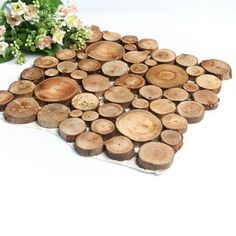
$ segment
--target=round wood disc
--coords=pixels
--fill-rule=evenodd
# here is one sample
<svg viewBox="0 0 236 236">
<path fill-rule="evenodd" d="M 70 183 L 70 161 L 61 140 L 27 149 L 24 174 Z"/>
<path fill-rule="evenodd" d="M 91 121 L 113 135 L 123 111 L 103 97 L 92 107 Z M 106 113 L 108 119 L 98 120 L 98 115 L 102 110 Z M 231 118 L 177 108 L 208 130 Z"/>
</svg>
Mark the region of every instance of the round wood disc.
<svg viewBox="0 0 236 236">
<path fill-rule="evenodd" d="M 130 69 L 132 73 L 140 75 L 144 75 L 148 70 L 148 66 L 142 63 L 137 63 L 133 64 L 130 68 Z"/>
<path fill-rule="evenodd" d="M 147 86 L 143 86 L 139 91 L 139 93 L 140 95 L 148 100 L 154 100 L 159 98 L 162 97 L 162 93 L 163 93 L 161 88 L 154 85 L 145 85 Z"/>
<path fill-rule="evenodd" d="M 70 110 L 69 117 L 72 118 L 80 118 L 82 116 L 83 112 L 81 110 L 75 109 L 71 111 Z"/>
<path fill-rule="evenodd" d="M 176 55 L 172 50 L 168 49 L 159 49 L 154 51 L 153 51 L 151 55 L 153 59 L 157 61 L 157 62 L 164 63 L 173 63 L 175 61 L 176 57 Z"/>
<path fill-rule="evenodd" d="M 149 83 L 160 87 L 163 88 L 168 88 L 177 87 L 181 86 L 188 81 L 188 76 L 186 72 L 181 68 L 175 65 L 166 64 L 162 64 L 152 67 L 146 74 L 146 78 Z"/>
<path fill-rule="evenodd" d="M 90 28 L 92 32 L 91 38 L 86 42 L 91 43 L 93 43 L 101 40 L 103 36 L 102 32 L 101 32 L 99 27 L 95 25 L 92 25 Z"/>
<path fill-rule="evenodd" d="M 201 75 L 205 74 L 205 70 L 200 66 L 198 66 L 194 65 L 196 66 L 191 66 L 187 67 L 186 71 L 189 76 L 193 77 L 197 77 Z"/>
<path fill-rule="evenodd" d="M 192 93 L 193 93 L 199 90 L 199 86 L 194 82 L 193 81 L 189 81 L 183 85 L 183 90 L 184 88 L 187 92 Z"/>
<path fill-rule="evenodd" d="M 11 93 L 7 91 L 0 90 L 0 111 L 2 111 L 8 103 L 12 101 L 14 99 L 14 95 Z"/>
<path fill-rule="evenodd" d="M 173 161 L 175 153 L 174 149 L 168 145 L 164 143 L 158 142 L 149 142 L 147 143 L 146 143 L 141 146 L 138 154 L 137 163 L 140 167 L 144 169 L 157 170 L 164 170 L 168 168 L 169 168 Z"/>
<path fill-rule="evenodd" d="M 60 51 L 56 53 L 56 56 L 59 60 L 64 61 L 68 61 L 72 60 L 76 57 L 76 53 L 75 50 L 69 49 L 61 49 Z"/>
<path fill-rule="evenodd" d="M 65 74 L 69 74 L 73 72 L 75 70 L 76 70 L 78 65 L 76 65 L 78 64 L 71 61 L 62 61 L 64 62 L 60 62 L 57 66 L 57 69 L 60 73 Z"/>
<path fill-rule="evenodd" d="M 150 110 L 156 114 L 160 116 L 162 116 L 168 114 L 174 113 L 176 111 L 176 107 L 175 103 L 171 101 L 168 99 L 159 99 L 152 101 L 150 104 Z"/>
<path fill-rule="evenodd" d="M 148 109 L 149 107 L 149 102 L 146 100 L 141 98 L 138 98 L 134 99 L 132 103 L 132 107 L 135 109 Z"/>
<path fill-rule="evenodd" d="M 26 96 L 31 97 L 33 93 L 35 86 L 36 85 L 32 82 L 27 80 L 18 80 L 20 81 L 16 81 L 11 84 L 9 88 L 9 91 L 15 95 L 19 97 L 23 97 Z"/>
<path fill-rule="evenodd" d="M 54 77 L 59 75 L 59 71 L 58 70 L 54 68 L 50 68 L 50 69 L 45 70 L 45 75 L 48 77 Z"/>
<path fill-rule="evenodd" d="M 125 113 L 118 117 L 116 121 L 116 126 L 120 133 L 126 136 L 132 140 L 135 141 L 140 142 L 144 142 L 156 139 L 159 135 L 162 129 L 162 124 L 161 122 L 156 116 L 149 112 L 145 110 L 137 109 L 138 110 L 133 110 Z"/>
<path fill-rule="evenodd" d="M 99 114 L 95 111 L 85 111 L 82 116 L 82 119 L 88 124 L 89 124 L 94 121 L 98 119 L 99 118 Z"/>
<path fill-rule="evenodd" d="M 181 88 L 171 88 L 166 90 L 165 90 L 163 94 L 165 98 L 166 98 L 172 101 L 177 102 L 184 101 L 188 99 L 189 97 L 189 93 L 185 90 Z"/>
<path fill-rule="evenodd" d="M 149 51 L 132 51 L 125 53 L 123 57 L 124 61 L 126 61 L 126 62 L 134 64 L 135 63 L 140 63 L 146 60 L 149 54 Z"/>
<path fill-rule="evenodd" d="M 128 74 L 129 70 L 130 70 L 128 64 L 124 62 L 119 60 L 113 60 L 115 61 L 110 61 L 103 64 L 102 69 L 103 74 L 104 74 L 110 77 L 116 77 L 121 76 L 125 74 Z"/>
<path fill-rule="evenodd" d="M 114 119 L 116 118 L 124 112 L 124 110 L 122 106 L 118 104 L 112 103 L 107 103 L 103 105 L 98 108 L 98 112 L 102 117 L 110 119 Z"/>
<path fill-rule="evenodd" d="M 49 102 L 61 102 L 66 101 L 70 99 L 76 95 L 79 89 L 78 84 L 73 80 L 67 77 L 62 77 L 58 76 L 60 77 L 54 77 L 43 81 L 38 85 L 36 86 L 35 91 L 34 91 L 37 98 L 42 101 Z"/>
<path fill-rule="evenodd" d="M 169 145 L 176 151 L 180 149 L 182 147 L 183 143 L 183 135 L 178 132 L 174 130 L 166 130 L 162 131 L 162 132 L 160 136 L 161 137 L 161 141 Z"/>
<path fill-rule="evenodd" d="M 114 133 L 115 129 L 115 127 L 114 123 L 107 119 L 98 119 L 94 121 L 93 121 L 91 125 L 91 130 L 94 132 L 99 134 L 103 136 L 106 136 L 111 134 Z"/>
<path fill-rule="evenodd" d="M 71 78 L 76 79 L 79 84 L 82 80 L 83 79 L 88 76 L 87 72 L 86 72 L 82 70 L 75 70 L 70 74 Z"/>
<path fill-rule="evenodd" d="M 27 80 L 31 81 L 35 83 L 39 83 L 40 81 L 44 79 L 44 70 L 40 68 L 36 67 L 29 67 L 31 68 L 27 68 L 22 71 L 21 75 L 21 79 L 26 80 Z"/>
<path fill-rule="evenodd" d="M 147 59 L 147 61 L 146 59 L 144 63 L 148 66 L 152 67 L 157 65 L 157 61 L 153 59 Z"/>
<path fill-rule="evenodd" d="M 79 64 L 79 68 L 84 71 L 89 72 L 94 72 L 100 70 L 101 66 L 101 63 L 99 61 L 92 59 L 84 59 L 80 60 Z"/>
<path fill-rule="evenodd" d="M 137 36 L 133 35 L 126 35 L 121 38 L 121 39 L 124 44 L 135 44 L 138 40 Z"/>
<path fill-rule="evenodd" d="M 137 46 L 134 44 L 125 44 L 124 46 L 125 50 L 130 51 L 136 51 L 137 50 Z"/>
<path fill-rule="evenodd" d="M 156 40 L 147 38 L 143 39 L 142 39 L 138 41 L 138 47 L 143 50 L 150 50 L 150 51 L 154 50 L 158 48 L 158 44 Z"/>
<path fill-rule="evenodd" d="M 198 58 L 190 54 L 180 54 L 180 55 L 176 57 L 176 63 L 181 66 L 186 67 L 193 66 L 198 64 Z"/>
<path fill-rule="evenodd" d="M 87 54 L 81 51 L 80 50 L 77 54 L 77 58 L 80 60 L 87 59 L 88 58 Z"/>
<path fill-rule="evenodd" d="M 7 104 L 4 114 L 5 119 L 9 122 L 11 123 L 20 124 L 24 124 L 33 122 L 36 120 L 36 116 L 39 110 L 39 105 L 33 98 L 23 97 L 24 98 L 19 98 L 11 101 L 11 102 Z"/>
<path fill-rule="evenodd" d="M 222 82 L 219 78 L 213 75 L 207 74 L 203 74 L 205 75 L 202 75 L 196 78 L 196 82 L 200 88 L 206 89 L 216 93 L 219 93 L 221 88 Z"/>
<path fill-rule="evenodd" d="M 103 37 L 104 40 L 111 41 L 119 41 L 121 39 L 121 35 L 120 34 L 116 32 L 106 31 L 102 31 Z"/>
<path fill-rule="evenodd" d="M 76 109 L 82 110 L 83 111 L 94 110 L 98 107 L 99 103 L 99 101 L 98 97 L 91 93 L 79 93 L 81 94 L 77 94 L 72 100 L 72 106 Z"/>
<path fill-rule="evenodd" d="M 125 49 L 119 44 L 114 42 L 104 41 L 99 41 L 88 46 L 85 51 L 87 55 L 94 59 L 101 61 L 105 61 L 118 60 L 122 58 L 125 53 Z"/>
<path fill-rule="evenodd" d="M 47 69 L 56 67 L 59 62 L 59 60 L 57 58 L 49 56 L 43 56 L 41 57 L 40 57 L 36 59 L 35 58 L 34 64 L 35 66 L 40 68 Z"/>
</svg>

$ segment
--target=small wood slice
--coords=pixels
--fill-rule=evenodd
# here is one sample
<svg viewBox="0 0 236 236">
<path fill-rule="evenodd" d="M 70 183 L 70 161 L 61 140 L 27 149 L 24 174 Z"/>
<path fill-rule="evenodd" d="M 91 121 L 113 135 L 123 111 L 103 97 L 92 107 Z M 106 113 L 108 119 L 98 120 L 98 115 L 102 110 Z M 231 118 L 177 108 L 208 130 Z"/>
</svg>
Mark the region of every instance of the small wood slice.
<svg viewBox="0 0 236 236">
<path fill-rule="evenodd" d="M 127 88 L 119 86 L 115 86 L 110 88 L 105 92 L 104 96 L 107 102 L 108 101 L 112 103 L 116 103 L 119 104 L 124 108 L 128 108 L 130 104 L 134 99 L 134 94 Z"/>
<path fill-rule="evenodd" d="M 220 78 L 222 80 L 224 80 L 232 78 L 232 72 L 231 68 L 226 62 L 219 60 L 213 59 L 209 59 L 211 60 L 205 60 L 201 62 L 201 66 L 209 73 L 213 74 Z"/>
<path fill-rule="evenodd" d="M 93 43 L 101 40 L 103 36 L 102 32 L 101 32 L 99 27 L 95 25 L 92 25 L 90 28 L 92 32 L 91 38 L 86 42 L 91 43 Z"/>
<path fill-rule="evenodd" d="M 134 64 L 135 63 L 140 63 L 146 60 L 149 54 L 149 51 L 132 51 L 125 53 L 123 57 L 124 61 L 126 61 L 126 62 Z"/>
<path fill-rule="evenodd" d="M 177 110 L 178 114 L 179 114 L 187 119 L 189 123 L 195 123 L 199 122 L 203 119 L 205 111 L 205 110 L 204 106 L 200 103 L 193 101 L 184 101 L 186 102 L 182 102 L 177 106 Z"/>
<path fill-rule="evenodd" d="M 137 36 L 133 35 L 126 35 L 121 38 L 121 39 L 124 44 L 135 44 L 138 40 Z"/>
<path fill-rule="evenodd" d="M 82 117 L 83 112 L 80 110 L 77 109 L 70 111 L 69 116 L 71 118 L 78 118 Z"/>
<path fill-rule="evenodd" d="M 80 69 L 89 73 L 93 72 L 97 72 L 99 71 L 101 67 L 101 63 L 99 61 L 92 59 L 82 59 L 81 61 L 80 59 L 79 66 Z"/>
<path fill-rule="evenodd" d="M 125 49 L 119 44 L 114 42 L 104 41 L 99 41 L 88 46 L 85 51 L 88 56 L 94 59 L 101 61 L 106 61 L 117 60 L 121 59 L 124 55 L 125 53 Z"/>
<path fill-rule="evenodd" d="M 130 68 L 132 73 L 137 74 L 143 76 L 148 70 L 148 66 L 142 63 L 137 63 L 133 64 Z"/>
<path fill-rule="evenodd" d="M 114 120 L 124 112 L 124 110 L 122 106 L 118 104 L 112 103 L 107 103 L 103 105 L 98 108 L 98 112 L 102 117 L 112 120 Z"/>
<path fill-rule="evenodd" d="M 178 131 L 178 132 L 182 134 L 186 132 L 187 130 L 188 124 L 188 120 L 184 117 L 177 114 L 171 113 L 173 114 L 168 114 L 162 117 L 162 124 L 163 124 L 165 128 Z"/>
<path fill-rule="evenodd" d="M 157 65 L 157 61 L 153 59 L 146 59 L 148 60 L 144 60 L 146 61 L 144 62 L 147 66 L 152 67 Z"/>
<path fill-rule="evenodd" d="M 193 93 L 199 90 L 199 86 L 194 82 L 192 81 L 190 81 L 188 82 L 183 85 L 183 89 L 184 89 L 189 93 Z"/>
<path fill-rule="evenodd" d="M 72 100 L 72 105 L 75 109 L 79 109 L 83 111 L 94 110 L 98 107 L 99 103 L 99 101 L 98 97 L 91 93 L 83 93 L 76 95 Z"/>
<path fill-rule="evenodd" d="M 87 123 L 85 124 L 90 125 L 91 123 L 92 122 L 98 119 L 99 118 L 99 114 L 95 111 L 85 111 L 82 116 L 82 119 Z"/>
<path fill-rule="evenodd" d="M 174 113 L 176 111 L 176 107 L 175 103 L 171 101 L 168 99 L 159 99 L 152 101 L 150 104 L 150 110 L 154 113 L 160 117 L 161 117 L 168 114 Z"/>
<path fill-rule="evenodd" d="M 166 130 L 162 131 L 162 132 L 160 136 L 161 137 L 161 141 L 169 145 L 176 151 L 177 151 L 182 147 L 183 143 L 183 135 L 178 132 L 174 130 Z"/>
<path fill-rule="evenodd" d="M 4 114 L 5 119 L 9 122 L 11 123 L 20 124 L 24 124 L 33 122 L 36 120 L 36 116 L 39 110 L 39 105 L 33 98 L 29 98 L 25 97 L 24 98 L 20 98 L 13 100 L 9 103 L 7 105 Z"/>
<path fill-rule="evenodd" d="M 125 50 L 130 51 L 136 51 L 137 50 L 137 46 L 134 44 L 125 44 L 124 46 Z"/>
<path fill-rule="evenodd" d="M 83 79 L 82 83 L 85 90 L 89 92 L 95 93 L 95 95 L 99 97 L 103 96 L 104 92 L 108 89 L 109 89 L 111 85 L 110 84 L 109 79 L 103 76 L 98 74 L 93 74 L 95 75 L 90 75 Z"/>
<path fill-rule="evenodd" d="M 154 85 L 145 85 L 147 86 L 143 86 L 139 91 L 139 94 L 143 97 L 150 101 L 161 98 L 163 93 L 161 88 Z"/>
<path fill-rule="evenodd" d="M 75 70 L 70 74 L 71 78 L 75 79 L 78 83 L 79 84 L 81 84 L 82 80 L 86 77 L 87 77 L 88 74 L 86 74 L 88 73 L 82 70 Z"/>
<path fill-rule="evenodd" d="M 50 68 L 50 69 L 45 70 L 45 75 L 48 77 L 54 77 L 59 75 L 59 71 L 58 70 L 54 68 Z"/>
<path fill-rule="evenodd" d="M 187 67 L 194 66 L 198 64 L 198 60 L 197 57 L 194 56 L 190 54 L 180 54 L 180 55 L 176 57 L 176 63 L 181 66 L 186 68 Z"/>
<path fill-rule="evenodd" d="M 76 54 L 75 50 L 69 49 L 64 49 L 60 50 L 60 51 L 56 53 L 56 56 L 59 60 L 64 61 L 73 61 L 75 59 L 76 55 Z"/>
<path fill-rule="evenodd" d="M 64 140 L 68 142 L 75 142 L 77 136 L 86 130 L 86 126 L 85 122 L 81 119 L 77 118 L 68 118 L 61 122 L 59 126 L 59 133 Z"/>
<path fill-rule="evenodd" d="M 203 75 L 202 75 L 196 78 L 196 82 L 198 85 L 200 87 L 204 89 L 210 90 L 211 91 L 215 93 L 219 93 L 221 89 L 222 81 L 217 77 L 213 75 L 207 74 Z"/>
<path fill-rule="evenodd" d="M 59 77 L 53 77 L 49 79 L 43 81 L 38 85 L 36 87 L 34 92 L 38 100 L 46 102 L 64 102 L 69 100 L 76 95 L 79 89 L 78 84 L 73 80 L 67 77 L 63 77 L 57 76 Z"/>
<path fill-rule="evenodd" d="M 175 102 L 179 102 L 187 100 L 189 97 L 189 93 L 185 90 L 181 88 L 171 88 L 166 90 L 165 90 L 163 94 L 165 98 L 169 99 L 170 100 Z"/>
<path fill-rule="evenodd" d="M 73 71 L 77 69 L 78 65 L 78 64 L 71 61 L 62 61 L 64 62 L 60 62 L 57 66 L 57 69 L 60 73 L 64 75 L 65 74 L 69 74 L 73 72 Z"/>
<path fill-rule="evenodd" d="M 14 99 L 14 95 L 11 93 L 7 91 L 4 91 L 0 90 L 0 111 L 3 111 L 8 103 L 12 101 Z"/>
<path fill-rule="evenodd" d="M 115 42 L 120 40 L 121 39 L 121 35 L 120 34 L 116 32 L 106 31 L 102 31 L 103 37 L 103 39 L 107 41 L 111 41 Z"/>
<path fill-rule="evenodd" d="M 132 103 L 132 107 L 135 109 L 143 109 L 148 110 L 149 106 L 149 102 L 146 100 L 141 98 L 137 98 L 135 99 L 134 99 Z"/>
<path fill-rule="evenodd" d="M 70 109 L 66 106 L 62 104 L 58 103 L 51 103 L 41 108 L 39 112 L 38 111 L 37 120 L 39 125 L 46 128 L 58 128 L 60 123 L 61 122 L 66 119 L 67 119 L 70 111 Z"/>
<path fill-rule="evenodd" d="M 200 66 L 189 66 L 191 67 L 187 67 L 186 71 L 189 76 L 189 79 L 194 80 L 199 76 L 205 74 L 205 70 Z"/>
<path fill-rule="evenodd" d="M 175 65 L 166 64 L 162 64 L 153 67 L 147 72 L 145 78 L 146 76 L 147 81 L 151 84 L 158 86 L 162 88 L 168 88 L 179 87 L 186 83 L 188 80 L 188 76 L 184 69 L 181 68 Z"/>
<path fill-rule="evenodd" d="M 130 139 L 124 136 L 117 136 L 112 138 L 111 138 L 105 142 L 106 154 L 107 154 L 109 158 L 119 161 L 129 160 L 132 159 L 135 155 L 134 146 Z"/>
<path fill-rule="evenodd" d="M 55 68 L 59 62 L 59 60 L 57 58 L 49 56 L 44 56 L 40 57 L 36 59 L 35 58 L 34 65 L 34 66 L 44 69 Z"/>
<path fill-rule="evenodd" d="M 153 59 L 160 63 L 166 63 L 173 64 L 175 62 L 176 56 L 175 52 L 171 51 L 173 50 L 167 49 L 161 49 L 153 51 L 151 55 Z"/>
<path fill-rule="evenodd" d="M 26 80 L 28 80 L 35 83 L 36 84 L 37 84 L 43 80 L 44 78 L 44 70 L 40 68 L 34 67 L 29 67 L 31 68 L 27 68 L 22 71 L 21 75 L 21 79 Z"/>
<path fill-rule="evenodd" d="M 162 129 L 162 124 L 160 120 L 154 115 L 150 112 L 145 110 L 137 109 L 125 113 L 118 117 L 116 121 L 116 126 L 119 132 L 134 141 L 141 142 L 145 142 L 156 139 L 159 136 Z"/>
<path fill-rule="evenodd" d="M 13 94 L 18 98 L 19 97 L 32 97 L 35 86 L 36 85 L 32 82 L 27 80 L 20 80 L 12 83 L 9 88 L 9 91 Z"/>
<path fill-rule="evenodd" d="M 154 170 L 154 171 L 159 170 L 163 170 L 168 169 L 171 165 L 173 161 L 175 153 L 174 149 L 168 145 L 160 142 L 150 142 L 146 143 L 141 146 L 138 154 L 137 163 L 141 168 L 145 169 Z"/>
<path fill-rule="evenodd" d="M 152 51 L 157 49 L 158 48 L 158 44 L 156 40 L 152 39 L 150 39 L 144 38 L 146 39 L 142 39 L 138 41 L 138 47 L 143 50 L 147 50 Z"/>
<path fill-rule="evenodd" d="M 104 74 L 110 77 L 117 77 L 121 76 L 125 74 L 128 74 L 129 70 L 130 70 L 128 64 L 124 62 L 119 60 L 113 60 L 115 61 L 110 61 L 103 64 L 102 69 L 103 74 Z"/>
<path fill-rule="evenodd" d="M 88 57 L 86 53 L 82 52 L 78 52 L 77 54 L 77 58 L 80 60 L 87 59 L 87 57 Z"/>
<path fill-rule="evenodd" d="M 92 132 L 87 131 L 89 132 L 84 132 L 79 135 L 76 139 L 75 146 L 76 151 L 81 155 L 84 156 L 95 156 L 101 154 L 103 150 L 103 145 L 104 145 L 102 137 L 99 134 Z"/>
<path fill-rule="evenodd" d="M 219 103 L 219 99 L 217 95 L 211 91 L 207 90 L 200 90 L 193 93 L 193 97 L 194 101 L 195 101 L 202 104 L 205 108 L 207 110 L 209 110 L 217 108 Z"/>
</svg>

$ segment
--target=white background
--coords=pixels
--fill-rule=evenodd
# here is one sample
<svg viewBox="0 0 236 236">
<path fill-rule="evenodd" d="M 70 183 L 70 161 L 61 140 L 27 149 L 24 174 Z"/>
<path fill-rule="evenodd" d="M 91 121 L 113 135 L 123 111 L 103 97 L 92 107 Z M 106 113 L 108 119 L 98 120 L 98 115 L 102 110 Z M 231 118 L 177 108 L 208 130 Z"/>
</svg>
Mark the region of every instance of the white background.
<svg viewBox="0 0 236 236">
<path fill-rule="evenodd" d="M 185 136 L 183 149 L 178 152 L 176 161 L 166 173 L 160 176 L 148 175 L 120 166 L 80 157 L 58 137 L 42 131 L 13 126 L 0 120 L 0 236 L 38 236 L 113 235 L 179 235 L 183 236 L 216 235 L 235 236 L 236 202 L 235 182 L 236 178 L 236 169 L 235 137 L 236 123 L 235 106 L 236 95 L 235 88 L 236 84 L 235 79 L 224 81 L 219 109 L 206 113 L 204 120 L 200 123 L 190 126 Z M 236 3 L 232 0 L 198 1 L 131 0 L 107 1 L 80 0 L 78 4 L 81 17 L 86 24 L 98 24 L 102 29 L 120 32 L 122 34 L 135 34 L 141 37 L 153 37 L 157 39 L 161 48 L 171 48 L 177 53 L 192 53 L 200 59 L 218 58 L 226 61 L 236 70 L 235 51 L 236 53 L 235 22 Z M 20 72 L 26 65 L 22 67 L 9 63 L 0 66 L 0 89 L 7 89 L 9 84 L 18 78 Z"/>
</svg>

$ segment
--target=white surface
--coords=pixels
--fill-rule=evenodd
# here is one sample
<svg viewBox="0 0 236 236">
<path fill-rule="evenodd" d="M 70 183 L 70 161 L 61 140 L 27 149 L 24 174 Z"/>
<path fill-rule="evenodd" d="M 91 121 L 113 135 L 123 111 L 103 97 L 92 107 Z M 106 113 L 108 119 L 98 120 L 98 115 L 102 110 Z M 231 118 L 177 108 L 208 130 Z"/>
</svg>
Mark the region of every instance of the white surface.
<svg viewBox="0 0 236 236">
<path fill-rule="evenodd" d="M 156 176 L 141 173 L 120 166 L 80 157 L 62 141 L 49 133 L 13 126 L 0 120 L 0 236 L 37 236 L 120 235 L 180 235 L 184 236 L 215 235 L 235 235 L 236 200 L 235 185 L 236 173 L 235 169 L 236 161 L 234 133 L 236 129 L 235 101 L 236 97 L 235 89 L 236 83 L 235 78 L 223 83 L 220 105 L 217 110 L 206 113 L 204 120 L 200 123 L 190 126 L 186 134 L 184 147 L 178 154 L 178 159 L 164 175 Z M 234 72 L 236 68 L 235 55 L 236 50 L 234 28 L 236 4 L 233 0 L 211 1 L 166 1 L 162 0 L 128 1 L 82 0 L 78 3 L 83 21 L 87 23 L 100 25 L 102 29 L 117 31 L 123 34 L 136 34 L 140 37 L 153 37 L 157 39 L 161 48 L 169 48 L 179 53 L 192 53 L 202 59 L 217 58 L 227 61 L 232 67 Z M 23 67 L 10 64 L 0 65 L 0 89 L 7 89 L 10 82 L 16 80 Z"/>
</svg>

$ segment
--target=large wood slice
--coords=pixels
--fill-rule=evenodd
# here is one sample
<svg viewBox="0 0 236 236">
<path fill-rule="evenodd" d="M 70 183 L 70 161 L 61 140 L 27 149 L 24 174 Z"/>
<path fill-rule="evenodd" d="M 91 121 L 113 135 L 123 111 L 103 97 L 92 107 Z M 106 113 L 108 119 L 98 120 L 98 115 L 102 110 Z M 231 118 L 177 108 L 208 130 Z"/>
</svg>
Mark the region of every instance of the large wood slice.
<svg viewBox="0 0 236 236">
<path fill-rule="evenodd" d="M 189 54 L 181 54 L 177 56 L 176 59 L 176 63 L 181 66 L 187 68 L 185 67 L 193 66 L 198 64 L 198 58 L 193 55 Z"/>
<path fill-rule="evenodd" d="M 36 84 L 37 84 L 43 80 L 44 78 L 44 70 L 40 68 L 34 67 L 29 67 L 31 68 L 27 68 L 22 71 L 21 75 L 21 79 L 26 80 L 28 80 L 34 82 Z"/>
<path fill-rule="evenodd" d="M 0 111 L 3 111 L 8 103 L 12 101 L 14 98 L 14 96 L 11 92 L 0 90 Z"/>
<path fill-rule="evenodd" d="M 85 51 L 87 55 L 94 59 L 101 61 L 105 61 L 118 60 L 122 58 L 125 53 L 125 49 L 119 44 L 114 42 L 104 41 L 99 41 L 88 46 Z"/>
<path fill-rule="evenodd" d="M 161 64 L 163 65 L 158 65 L 151 68 L 146 74 L 146 78 L 149 83 L 160 87 L 162 88 L 166 88 L 179 87 L 186 83 L 188 80 L 188 76 L 185 70 L 175 65 L 165 64 Z"/>
<path fill-rule="evenodd" d="M 152 51 L 157 49 L 158 48 L 158 44 L 156 40 L 155 39 L 145 38 L 146 39 L 142 39 L 138 41 L 138 47 L 143 50 L 148 50 Z"/>
<path fill-rule="evenodd" d="M 9 91 L 15 95 L 17 97 L 32 97 L 35 86 L 36 85 L 32 82 L 27 80 L 20 80 L 12 83 L 9 88 Z"/>
<path fill-rule="evenodd" d="M 140 95 L 148 100 L 153 100 L 158 99 L 163 96 L 162 95 L 163 93 L 161 88 L 157 86 L 153 85 L 145 85 L 147 86 L 143 86 L 139 91 L 139 93 Z"/>
<path fill-rule="evenodd" d="M 104 74 L 110 77 L 117 77 L 121 76 L 125 74 L 128 74 L 129 70 L 130 70 L 128 64 L 120 60 L 112 60 L 114 61 L 110 61 L 103 64 L 102 69 L 103 74 Z"/>
<path fill-rule="evenodd" d="M 36 120 L 36 116 L 39 110 L 39 104 L 33 98 L 23 97 L 24 98 L 19 98 L 12 101 L 7 105 L 4 114 L 4 116 L 7 121 L 11 123 L 22 124 L 30 123 L 35 121 Z"/>
<path fill-rule="evenodd" d="M 215 59 L 211 59 L 209 60 L 205 60 L 201 62 L 201 66 L 209 73 L 213 74 L 220 78 L 222 80 L 224 80 L 232 78 L 232 71 L 230 66 L 225 62 L 220 60 Z"/>
<path fill-rule="evenodd" d="M 74 108 L 77 109 L 84 111 L 94 110 L 98 107 L 99 103 L 99 101 L 98 97 L 91 93 L 82 93 L 77 95 L 73 98 L 71 103 Z"/>
<path fill-rule="evenodd" d="M 161 122 L 156 116 L 149 112 L 145 110 L 137 109 L 138 110 L 133 110 L 125 113 L 118 117 L 116 121 L 116 126 L 119 132 L 134 141 L 140 142 L 144 142 L 156 139 L 159 135 L 162 129 L 162 124 Z"/>
<path fill-rule="evenodd" d="M 69 61 L 73 60 L 72 61 L 76 58 L 76 54 L 75 50 L 69 49 L 64 49 L 60 50 L 60 51 L 56 53 L 56 56 L 59 60 L 64 61 Z"/>
<path fill-rule="evenodd" d="M 73 80 L 67 77 L 54 77 L 43 81 L 35 87 L 35 94 L 37 98 L 41 101 L 48 102 L 62 102 L 66 101 L 70 99 L 76 95 L 79 89 L 78 84 Z"/>
<path fill-rule="evenodd" d="M 102 105 L 98 108 L 98 112 L 102 117 L 112 120 L 114 120 L 124 112 L 124 110 L 122 106 L 118 104 L 112 103 L 107 103 Z"/>
<path fill-rule="evenodd" d="M 59 62 L 59 60 L 57 58 L 49 56 L 44 56 L 40 57 L 36 59 L 35 58 L 34 65 L 34 66 L 44 69 L 55 68 Z"/>
<path fill-rule="evenodd" d="M 99 61 L 92 59 L 82 59 L 81 61 L 80 59 L 79 66 L 80 69 L 89 73 L 93 72 L 97 72 L 99 71 L 101 67 L 101 63 Z"/>
<path fill-rule="evenodd" d="M 39 113 L 38 111 L 37 120 L 39 125 L 46 128 L 58 128 L 60 123 L 61 122 L 66 119 L 67 119 L 70 111 L 70 109 L 66 106 L 62 104 L 56 103 L 51 103 L 53 104 L 49 104 L 40 109 Z"/>
<path fill-rule="evenodd" d="M 150 104 L 150 110 L 157 115 L 159 116 L 157 117 L 161 117 L 168 114 L 174 113 L 176 111 L 176 107 L 175 103 L 171 101 L 168 99 L 159 99 L 152 101 Z"/>
<path fill-rule="evenodd" d="M 126 62 L 134 64 L 135 63 L 140 63 L 146 60 L 149 54 L 149 51 L 129 51 L 131 52 L 127 52 L 123 57 L 124 61 L 126 61 Z"/>
<path fill-rule="evenodd" d="M 147 143 L 146 143 L 141 146 L 138 154 L 137 163 L 140 167 L 144 169 L 157 170 L 164 170 L 168 168 L 169 168 L 173 161 L 175 153 L 174 149 L 168 145 L 164 143 L 158 142 L 149 142 Z"/>
<path fill-rule="evenodd" d="M 95 25 L 92 25 L 91 28 L 92 33 L 91 38 L 86 42 L 90 43 L 93 43 L 101 40 L 103 36 L 102 32 L 101 32 L 99 27 Z"/>
<path fill-rule="evenodd" d="M 161 133 L 160 138 L 161 136 L 161 141 L 169 145 L 176 151 L 177 151 L 182 147 L 183 143 L 183 135 L 178 132 L 174 130 L 165 130 Z"/>
<path fill-rule="evenodd" d="M 151 55 L 154 60 L 160 63 L 166 63 L 173 64 L 176 58 L 176 53 L 169 49 L 161 49 L 153 51 Z"/>
</svg>

